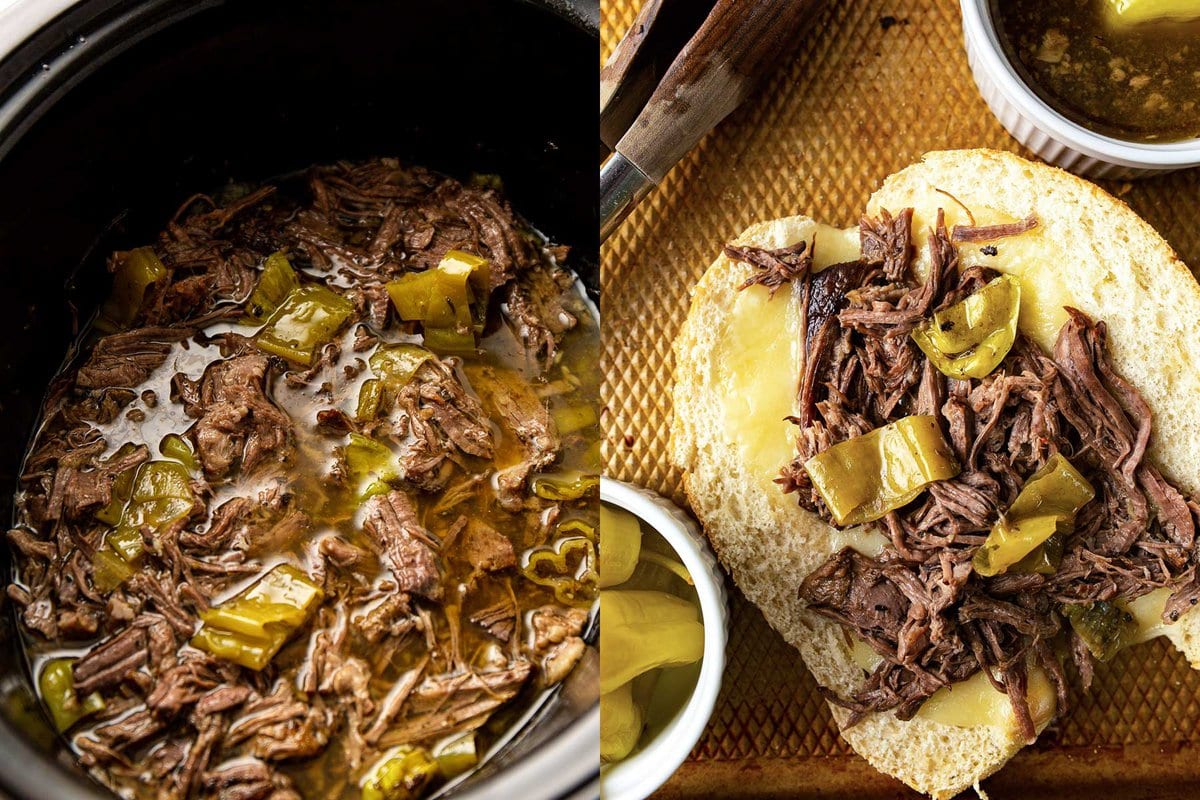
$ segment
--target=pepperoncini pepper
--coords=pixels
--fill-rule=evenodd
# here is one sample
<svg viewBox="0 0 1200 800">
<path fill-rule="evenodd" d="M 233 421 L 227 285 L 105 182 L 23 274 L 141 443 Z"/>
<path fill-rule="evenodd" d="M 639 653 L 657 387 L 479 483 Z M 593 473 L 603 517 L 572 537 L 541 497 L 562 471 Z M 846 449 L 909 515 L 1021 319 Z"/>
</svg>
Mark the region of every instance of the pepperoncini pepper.
<svg viewBox="0 0 1200 800">
<path fill-rule="evenodd" d="M 602 695 L 613 691 L 645 672 L 662 667 L 693 663 L 703 657 L 704 631 L 696 605 L 664 592 L 608 589 L 601 593 L 601 646 L 600 690 Z"/>
<path fill-rule="evenodd" d="M 536 584 L 552 588 L 558 601 L 570 605 L 590 603 L 598 580 L 595 545 L 586 538 L 560 539 L 553 548 L 536 550 L 530 554 L 522 571 L 526 578 Z"/>
<path fill-rule="evenodd" d="M 808 460 L 804 466 L 837 524 L 843 526 L 860 524 L 878 519 L 913 500 L 931 482 L 951 478 L 958 474 L 959 467 L 943 438 L 935 417 L 916 414 L 865 434 L 837 444 Z"/>
<path fill-rule="evenodd" d="M 633 682 L 628 682 L 600 696 L 601 723 L 600 740 L 600 759 L 602 763 L 608 763 L 624 759 L 636 746 L 644 727 L 644 711 L 633 699 Z"/>
<path fill-rule="evenodd" d="M 72 667 L 74 659 L 62 658 L 48 661 L 43 668 L 38 681 L 41 697 L 50 713 L 58 732 L 65 732 L 85 716 L 95 713 L 105 708 L 105 702 L 99 693 L 93 692 L 81 701 L 75 691 Z"/>
<path fill-rule="evenodd" d="M 386 387 L 394 391 L 398 391 L 410 382 L 422 365 L 434 356 L 429 350 L 413 344 L 379 345 L 368 361 L 374 375 L 381 380 Z"/>
<path fill-rule="evenodd" d="M 114 551 L 129 564 L 135 564 L 140 558 L 144 549 L 142 529 L 147 526 L 156 531 L 190 515 L 195 505 L 188 470 L 183 464 L 173 461 L 152 461 L 140 465 L 133 481 L 128 502 L 115 529 L 109 532 L 105 540 L 105 547 Z"/>
<path fill-rule="evenodd" d="M 396 393 L 409 383 L 423 364 L 434 355 L 428 349 L 412 344 L 380 345 L 368 360 L 374 377 L 365 381 L 360 389 L 355 415 L 361 423 L 375 418 L 389 393 Z"/>
<path fill-rule="evenodd" d="M 128 327 L 137 317 L 142 307 L 147 289 L 168 276 L 168 270 L 151 247 L 147 246 L 128 251 L 115 267 L 111 294 L 101 310 L 100 329 L 107 331 Z"/>
<path fill-rule="evenodd" d="M 531 487 L 534 494 L 541 498 L 556 501 L 577 500 L 594 491 L 599 484 L 599 479 L 597 475 L 574 471 L 569 471 L 555 474 L 540 474 L 535 476 L 531 482 Z"/>
<path fill-rule="evenodd" d="M 938 370 L 949 377 L 960 379 L 985 377 L 1001 363 L 1015 342 L 1020 304 L 1020 282 L 1013 276 L 1001 275 L 961 301 L 939 311 L 912 331 L 912 338 Z"/>
<path fill-rule="evenodd" d="M 121 585 L 134 573 L 133 567 L 117 551 L 106 546 L 96 550 L 92 557 L 93 577 L 93 583 L 96 589 L 102 592 L 109 592 Z"/>
<path fill-rule="evenodd" d="M 403 745 L 390 751 L 364 777 L 360 784 L 362 800 L 416 800 L 430 781 L 438 772 L 438 764 L 424 748 Z"/>
<path fill-rule="evenodd" d="M 351 483 L 359 493 L 361 499 L 390 489 L 388 482 L 398 480 L 400 476 L 400 469 L 394 453 L 383 443 L 375 439 L 356 433 L 350 433 L 348 442 L 342 449 Z"/>
<path fill-rule="evenodd" d="M 1132 643 L 1137 628 L 1134 618 L 1128 611 L 1108 602 L 1100 601 L 1089 604 L 1075 605 L 1065 605 L 1060 608 L 1070 622 L 1073 629 L 1078 634 L 1094 657 L 1101 661 L 1108 661 L 1127 643 Z"/>
<path fill-rule="evenodd" d="M 1118 25 L 1137 25 L 1155 21 L 1171 20 L 1179 22 L 1200 19 L 1200 6 L 1193 0 L 1107 0 L 1109 18 Z"/>
<path fill-rule="evenodd" d="M 171 433 L 162 439 L 159 446 L 160 453 L 165 457 L 173 459 L 179 462 L 192 472 L 197 472 L 200 468 L 193 451 L 185 439 L 177 434 Z"/>
<path fill-rule="evenodd" d="M 245 321 L 254 324 L 262 324 L 271 316 L 292 292 L 300 287 L 299 280 L 286 255 L 282 252 L 275 252 L 267 257 L 257 283 L 246 304 Z"/>
<path fill-rule="evenodd" d="M 638 563 L 641 552 L 641 529 L 637 518 L 625 511 L 601 503 L 600 510 L 600 525 L 602 533 L 599 544 L 599 587 L 604 588 L 624 583 L 632 574 Z"/>
<path fill-rule="evenodd" d="M 444 743 L 438 747 L 434 755 L 438 770 L 442 777 L 449 780 L 469 770 L 478 764 L 478 755 L 477 751 L 475 733 L 470 732 Z"/>
<path fill-rule="evenodd" d="M 1051 575 L 1057 572 L 1062 558 L 1065 536 L 1057 531 L 1018 562 L 1011 567 L 1009 571 L 1016 573 L 1035 573 L 1047 575 Z"/>
<path fill-rule="evenodd" d="M 121 472 L 114 480 L 112 490 L 110 502 L 95 512 L 95 518 L 111 526 L 117 525 L 120 521 L 126 504 L 129 499 L 135 476 L 139 467 L 135 466 Z M 131 443 L 125 443 L 116 452 L 112 458 L 117 459 L 122 458 L 133 452 L 137 447 Z"/>
<path fill-rule="evenodd" d="M 295 631 L 304 625 L 323 597 L 323 591 L 302 570 L 290 565 L 281 563 L 248 588 L 234 597 L 201 613 L 204 625 L 191 641 L 192 645 L 213 655 L 255 670 L 262 670 Z"/>
<path fill-rule="evenodd" d="M 993 527 L 987 539 L 973 557 L 974 568 L 980 575 L 989 576 L 1000 574 L 1019 562 L 1055 534 L 1066 535 L 1073 526 L 1076 513 L 1094 497 L 1094 490 L 1065 457 L 1056 452 L 1025 484 L 1015 501 Z"/>
<path fill-rule="evenodd" d="M 476 333 L 482 331 L 482 321 L 479 317 L 486 308 L 479 308 L 473 314 L 472 305 L 485 306 L 490 275 L 487 260 L 459 250 L 449 250 L 436 268 L 404 275 L 387 284 L 387 291 L 401 320 L 422 322 L 426 346 L 438 352 L 466 352 L 474 350 Z M 485 300 L 477 301 L 476 293 Z"/>
<path fill-rule="evenodd" d="M 255 337 L 255 343 L 262 350 L 301 366 L 310 366 L 316 352 L 332 339 L 353 312 L 353 305 L 345 298 L 324 286 L 314 285 L 301 287 L 292 290 L 269 318 L 265 326 Z"/>
</svg>

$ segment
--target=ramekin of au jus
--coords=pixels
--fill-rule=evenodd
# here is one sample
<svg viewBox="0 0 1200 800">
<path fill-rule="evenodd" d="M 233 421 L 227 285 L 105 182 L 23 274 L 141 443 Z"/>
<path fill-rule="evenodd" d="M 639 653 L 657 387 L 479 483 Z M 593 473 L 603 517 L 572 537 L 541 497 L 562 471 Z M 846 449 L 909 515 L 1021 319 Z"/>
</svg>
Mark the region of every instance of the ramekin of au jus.
<svg viewBox="0 0 1200 800">
<path fill-rule="evenodd" d="M 1136 178 L 1200 165 L 1200 5 L 1172 0 L 961 0 L 965 48 L 975 81 L 994 114 L 1014 138 L 1048 162 L 1089 178 Z"/>
<path fill-rule="evenodd" d="M 600 598 L 601 674 L 601 790 L 604 800 L 643 800 L 675 772 L 701 736 L 714 707 L 724 671 L 728 612 L 722 574 L 696 523 L 671 502 L 647 490 L 617 480 L 601 478 Z"/>
</svg>

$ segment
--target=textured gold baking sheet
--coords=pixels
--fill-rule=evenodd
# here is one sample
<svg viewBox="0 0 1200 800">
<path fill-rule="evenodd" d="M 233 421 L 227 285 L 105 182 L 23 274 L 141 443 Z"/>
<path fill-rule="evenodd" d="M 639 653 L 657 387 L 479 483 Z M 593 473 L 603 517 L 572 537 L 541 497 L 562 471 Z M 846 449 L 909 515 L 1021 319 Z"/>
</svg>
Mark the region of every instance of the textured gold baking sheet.
<svg viewBox="0 0 1200 800">
<path fill-rule="evenodd" d="M 687 310 L 688 289 L 725 242 L 754 221 L 800 212 L 841 226 L 855 223 L 869 195 L 884 177 L 932 149 L 986 146 L 1020 151 L 977 95 L 962 47 L 958 4 L 949 0 L 845 0 L 828 4 L 795 53 L 750 101 L 701 142 L 615 234 L 602 252 L 605 457 L 608 475 L 641 484 L 683 502 L 680 475 L 666 463 L 672 365 L 670 345 Z M 913 796 L 902 784 L 874 772 L 844 744 L 799 657 L 735 591 L 725 681 L 712 721 L 689 759 L 659 794 L 660 798 L 733 797 L 903 798 Z M 1098 670 L 1097 684 L 1066 720 L 984 785 L 994 800 L 1022 797 L 1189 798 L 1200 797 L 1200 678 L 1169 645 L 1159 641 L 1131 650 Z M 1156 227 L 1190 265 L 1200 265 L 1200 169 L 1140 182 L 1104 184 Z M 602 0 L 602 59 L 632 22 L 640 0 Z"/>
</svg>

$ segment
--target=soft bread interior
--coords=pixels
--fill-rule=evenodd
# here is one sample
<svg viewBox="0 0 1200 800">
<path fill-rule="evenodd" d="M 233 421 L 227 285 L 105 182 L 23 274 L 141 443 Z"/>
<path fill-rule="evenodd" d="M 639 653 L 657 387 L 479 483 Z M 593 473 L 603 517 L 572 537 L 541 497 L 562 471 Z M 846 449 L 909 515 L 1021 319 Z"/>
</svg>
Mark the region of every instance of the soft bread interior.
<svg viewBox="0 0 1200 800">
<path fill-rule="evenodd" d="M 841 628 L 806 611 L 796 594 L 800 580 L 846 543 L 870 551 L 878 542 L 831 528 L 769 483 L 773 475 L 755 442 L 782 435 L 785 444 L 766 459 L 785 461 L 795 435 L 782 419 L 766 420 L 764 429 L 739 421 L 756 408 L 777 415 L 781 406 L 754 401 L 760 387 L 795 393 L 797 349 L 777 346 L 770 361 L 746 358 L 746 319 L 761 318 L 788 337 L 798 333 L 795 317 L 782 306 L 800 301 L 785 289 L 769 302 L 762 287 L 737 292 L 753 268 L 720 256 L 694 288 L 690 313 L 675 343 L 676 366 L 670 458 L 684 471 L 686 492 L 717 553 L 743 592 L 801 655 L 819 683 L 846 695 L 860 685 L 865 674 Z M 1114 362 L 1144 393 L 1155 413 L 1158 434 L 1150 456 L 1189 492 L 1200 483 L 1195 465 L 1200 419 L 1189 398 L 1200 383 L 1196 367 L 1200 335 L 1200 287 L 1162 239 L 1123 204 L 1088 183 L 1060 171 L 995 151 L 939 152 L 889 178 L 870 201 L 868 213 L 914 206 L 919 227 L 930 224 L 939 205 L 967 217 L 957 203 L 972 209 L 978 223 L 1016 220 L 1036 211 L 1049 247 L 1044 273 L 1030 273 L 1040 287 L 1029 324 L 1036 329 L 1040 314 L 1052 315 L 1054 302 L 1068 295 L 1077 307 L 1111 323 Z M 936 798 L 950 797 L 997 770 L 1023 745 L 1011 727 L 991 725 L 958 727 L 918 717 L 906 723 L 880 713 L 843 732 L 845 739 L 875 767 Z M 835 235 L 806 217 L 791 217 L 753 225 L 735 241 L 771 249 L 815 238 L 818 263 Z M 1197 664 L 1200 660 L 1200 625 L 1189 614 L 1167 634 Z M 1041 261 L 1041 253 L 1026 252 L 1027 262 Z M 840 725 L 846 712 L 832 708 Z"/>
</svg>

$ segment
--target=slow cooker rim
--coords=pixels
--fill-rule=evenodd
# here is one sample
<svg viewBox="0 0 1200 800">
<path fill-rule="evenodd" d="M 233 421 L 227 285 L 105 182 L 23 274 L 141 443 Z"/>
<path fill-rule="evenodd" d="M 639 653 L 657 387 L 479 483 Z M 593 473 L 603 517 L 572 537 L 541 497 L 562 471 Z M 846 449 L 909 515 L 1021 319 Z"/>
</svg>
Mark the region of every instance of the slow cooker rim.
<svg viewBox="0 0 1200 800">
<path fill-rule="evenodd" d="M 177 0 L 19 0 L 0 12 L 0 161 L 52 106 L 92 71 L 147 38 L 190 17 L 226 4 L 229 0 L 202 0 L 190 3 Z M 552 774 L 566 779 L 558 787 L 561 796 L 598 797 L 598 751 L 579 759 L 581 745 L 595 747 L 600 732 L 598 703 L 561 733 L 540 745 L 493 778 L 496 783 L 466 789 L 457 797 L 474 800 L 490 795 L 497 786 L 519 794 L 550 787 Z M 83 774 L 31 746 L 7 719 L 0 718 L 0 789 L 13 800 L 39 800 L 48 796 L 60 800 L 111 800 L 112 795 Z M 599 0 L 513 0 L 546 9 L 599 42 Z"/>
</svg>

